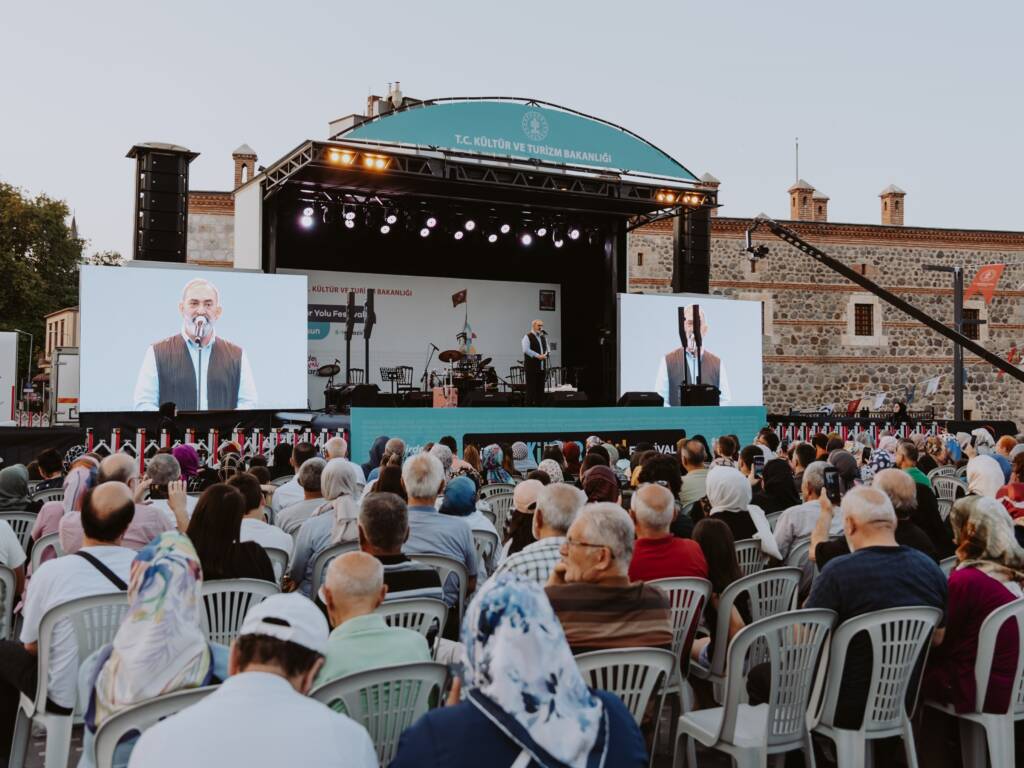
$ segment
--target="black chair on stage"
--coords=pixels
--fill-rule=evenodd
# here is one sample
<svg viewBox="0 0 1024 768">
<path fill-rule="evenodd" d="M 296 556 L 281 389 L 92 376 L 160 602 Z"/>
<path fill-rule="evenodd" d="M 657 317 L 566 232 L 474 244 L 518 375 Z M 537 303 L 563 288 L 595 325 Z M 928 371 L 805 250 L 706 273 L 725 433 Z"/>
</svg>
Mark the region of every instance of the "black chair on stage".
<svg viewBox="0 0 1024 768">
<path fill-rule="evenodd" d="M 348 383 L 359 385 L 366 383 L 365 370 L 360 368 L 349 368 L 347 372 L 348 377 L 347 379 Z"/>
<path fill-rule="evenodd" d="M 392 390 L 392 394 L 407 392 L 413 389 L 412 382 L 414 368 L 411 366 L 398 366 L 396 367 L 381 367 L 380 372 L 382 381 L 391 383 Z"/>
<path fill-rule="evenodd" d="M 509 370 L 508 381 L 510 391 L 515 392 L 521 392 L 525 393 L 526 387 L 525 367 L 521 366 L 511 366 Z"/>
<path fill-rule="evenodd" d="M 565 383 L 565 379 L 566 369 L 559 367 L 551 367 L 546 370 L 545 389 L 549 389 L 561 386 Z"/>
</svg>

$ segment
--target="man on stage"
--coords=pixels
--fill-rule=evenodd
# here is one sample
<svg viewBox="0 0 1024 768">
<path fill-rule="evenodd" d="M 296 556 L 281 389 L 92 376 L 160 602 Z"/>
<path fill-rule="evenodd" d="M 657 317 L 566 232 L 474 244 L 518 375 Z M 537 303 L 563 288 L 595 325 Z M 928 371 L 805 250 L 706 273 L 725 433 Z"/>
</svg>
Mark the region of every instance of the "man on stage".
<svg viewBox="0 0 1024 768">
<path fill-rule="evenodd" d="M 243 348 L 215 335 L 215 326 L 223 311 L 216 286 L 204 279 L 193 279 L 185 285 L 178 308 L 182 318 L 182 325 L 179 332 L 148 347 L 138 374 L 134 395 L 134 410 L 158 410 L 161 403 L 174 402 L 181 411 L 252 409 L 257 406 L 257 393 L 248 359 Z"/>
<path fill-rule="evenodd" d="M 531 324 L 531 330 L 522 338 L 522 349 L 524 356 L 524 365 L 526 381 L 526 406 L 539 406 L 543 404 L 544 386 L 544 371 L 549 352 L 546 334 L 543 330 L 543 320 L 534 320 Z"/>
<path fill-rule="evenodd" d="M 663 397 L 665 407 L 680 405 L 680 384 L 697 384 L 697 347 L 693 321 L 693 304 L 685 307 L 684 331 L 686 338 L 686 348 L 678 347 L 666 355 L 661 359 L 655 382 L 655 390 Z M 700 384 L 709 384 L 720 389 L 720 405 L 727 405 L 732 397 L 724 366 L 719 357 L 710 352 L 702 344 L 700 358 Z M 703 309 L 699 309 L 700 328 L 702 340 L 706 339 L 709 329 Z"/>
</svg>

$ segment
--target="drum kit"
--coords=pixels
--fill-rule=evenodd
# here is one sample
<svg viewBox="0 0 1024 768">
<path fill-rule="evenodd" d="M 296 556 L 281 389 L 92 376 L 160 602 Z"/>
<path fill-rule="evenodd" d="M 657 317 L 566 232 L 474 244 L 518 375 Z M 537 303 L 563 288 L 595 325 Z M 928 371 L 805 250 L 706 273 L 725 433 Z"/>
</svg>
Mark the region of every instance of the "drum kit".
<svg viewBox="0 0 1024 768">
<path fill-rule="evenodd" d="M 477 389 L 496 389 L 498 385 L 498 377 L 492 365 L 492 358 L 474 354 L 467 354 L 455 348 L 439 352 L 438 359 L 449 366 L 446 370 L 435 370 L 430 372 L 429 381 L 430 388 L 440 387 L 457 390 L 461 397 L 469 391 Z"/>
</svg>

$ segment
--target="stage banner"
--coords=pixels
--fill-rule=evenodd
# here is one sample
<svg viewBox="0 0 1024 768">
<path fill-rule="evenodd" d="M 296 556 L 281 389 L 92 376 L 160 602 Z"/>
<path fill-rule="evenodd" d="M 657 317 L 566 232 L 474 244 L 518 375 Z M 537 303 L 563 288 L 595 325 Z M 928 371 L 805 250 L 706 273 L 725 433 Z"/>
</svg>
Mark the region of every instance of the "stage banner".
<svg viewBox="0 0 1024 768">
<path fill-rule="evenodd" d="M 0 332 L 0 424 L 6 424 L 13 423 L 15 404 L 18 398 L 17 385 L 17 334 L 13 332 Z"/>
<path fill-rule="evenodd" d="M 490 359 L 498 378 L 507 379 L 510 367 L 522 363 L 521 341 L 534 319 L 543 319 L 548 334 L 552 366 L 561 365 L 561 314 L 560 285 L 548 283 L 490 281 L 455 278 L 369 274 L 323 271 L 290 271 L 308 276 L 308 396 L 311 408 L 323 408 L 326 379 L 315 375 L 320 366 L 337 362 L 341 370 L 334 383 L 345 383 L 345 368 L 365 369 L 367 383 L 378 385 L 382 392 L 391 393 L 392 384 L 381 377 L 381 368 L 412 367 L 412 387 L 423 390 L 423 375 L 429 357 L 429 371 L 441 378 L 450 368 L 438 360 L 439 351 L 455 349 Z M 368 365 L 363 333 L 367 290 L 374 289 L 373 309 L 375 320 L 370 333 Z M 350 357 L 346 357 L 346 334 L 349 294 L 355 295 Z"/>
</svg>

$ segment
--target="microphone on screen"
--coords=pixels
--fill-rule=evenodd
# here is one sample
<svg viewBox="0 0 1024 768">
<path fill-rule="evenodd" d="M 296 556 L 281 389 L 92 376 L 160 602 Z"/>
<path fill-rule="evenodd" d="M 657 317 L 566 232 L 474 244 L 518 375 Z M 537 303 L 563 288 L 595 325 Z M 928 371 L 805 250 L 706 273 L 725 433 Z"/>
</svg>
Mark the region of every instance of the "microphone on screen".
<svg viewBox="0 0 1024 768">
<path fill-rule="evenodd" d="M 200 343 L 204 336 L 206 321 L 206 317 L 200 316 L 194 320 L 195 330 L 195 343 Z"/>
</svg>

